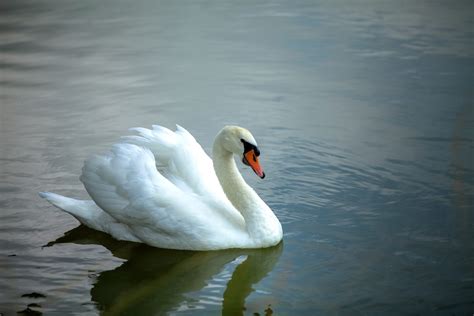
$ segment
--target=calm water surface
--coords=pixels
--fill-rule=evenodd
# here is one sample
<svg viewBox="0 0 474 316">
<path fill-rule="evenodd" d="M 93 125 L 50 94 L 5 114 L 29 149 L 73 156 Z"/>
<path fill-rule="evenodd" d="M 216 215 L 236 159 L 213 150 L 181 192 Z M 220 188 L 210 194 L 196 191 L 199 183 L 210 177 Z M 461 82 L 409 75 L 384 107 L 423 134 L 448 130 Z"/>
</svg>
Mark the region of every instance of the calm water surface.
<svg viewBox="0 0 474 316">
<path fill-rule="evenodd" d="M 46 315 L 85 315 L 236 314 L 317 315 L 386 315 L 421 314 L 472 315 L 474 311 L 474 41 L 474 3 L 470 1 L 335 2 L 329 1 L 280 1 L 247 3 L 195 1 L 5 1 L 0 4 L 0 314 L 14 315 L 28 306 Z M 209 152 L 215 133 L 225 124 L 238 124 L 249 128 L 260 143 L 267 179 L 259 180 L 249 169 L 241 168 L 245 178 L 266 200 L 284 225 L 284 242 L 275 248 L 248 251 L 190 252 L 166 250 L 117 241 L 79 225 L 78 221 L 39 198 L 36 192 L 46 190 L 80 198 L 88 197 L 78 179 L 84 158 L 105 151 L 130 127 L 157 124 L 173 127 L 177 123 L 187 128 Z M 23 296 L 36 292 L 43 297 Z"/>
</svg>

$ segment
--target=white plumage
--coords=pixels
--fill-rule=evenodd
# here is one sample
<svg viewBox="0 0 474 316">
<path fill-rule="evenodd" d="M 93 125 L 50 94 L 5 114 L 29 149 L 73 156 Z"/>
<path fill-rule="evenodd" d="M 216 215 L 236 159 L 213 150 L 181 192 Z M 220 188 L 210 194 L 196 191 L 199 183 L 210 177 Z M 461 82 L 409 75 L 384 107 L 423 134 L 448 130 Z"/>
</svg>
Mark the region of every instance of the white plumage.
<svg viewBox="0 0 474 316">
<path fill-rule="evenodd" d="M 190 133 L 178 125 L 176 132 L 160 126 L 153 126 L 153 129 L 133 128 L 137 135 L 124 137 L 122 142 L 114 145 L 110 153 L 91 157 L 86 161 L 80 178 L 93 201 L 82 201 L 47 192 L 39 194 L 54 205 L 71 214 L 86 226 L 108 233 L 118 239 L 145 243 L 156 247 L 195 250 L 212 250 L 230 248 L 256 248 L 272 246 L 278 243 L 282 237 L 281 225 L 272 211 L 245 182 L 238 171 L 233 156 L 245 154 L 244 142 L 256 149 L 256 143 L 252 135 L 245 129 L 234 126 L 227 126 L 217 135 L 213 149 L 214 163 Z M 254 155 L 254 161 L 258 166 L 258 158 Z"/>
</svg>

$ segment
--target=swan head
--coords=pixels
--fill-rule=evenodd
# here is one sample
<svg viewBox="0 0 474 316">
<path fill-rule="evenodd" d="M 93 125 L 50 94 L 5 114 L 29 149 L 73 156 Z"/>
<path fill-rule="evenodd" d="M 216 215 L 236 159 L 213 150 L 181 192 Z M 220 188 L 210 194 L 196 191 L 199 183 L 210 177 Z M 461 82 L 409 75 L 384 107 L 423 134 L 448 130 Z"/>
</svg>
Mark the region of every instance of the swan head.
<svg viewBox="0 0 474 316">
<path fill-rule="evenodd" d="M 259 158 L 260 152 L 257 146 L 257 142 L 251 133 L 247 129 L 237 126 L 225 126 L 218 135 L 217 139 L 219 139 L 223 148 L 228 151 L 241 158 L 244 164 L 251 167 L 254 172 L 262 179 L 266 176 L 259 162 Z"/>
</svg>

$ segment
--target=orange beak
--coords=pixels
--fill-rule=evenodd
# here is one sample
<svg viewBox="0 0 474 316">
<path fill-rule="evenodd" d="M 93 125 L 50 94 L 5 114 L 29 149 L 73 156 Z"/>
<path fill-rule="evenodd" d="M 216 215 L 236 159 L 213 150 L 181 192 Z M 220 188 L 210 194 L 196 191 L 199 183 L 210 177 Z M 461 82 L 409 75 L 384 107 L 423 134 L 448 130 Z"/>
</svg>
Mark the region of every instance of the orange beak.
<svg viewBox="0 0 474 316">
<path fill-rule="evenodd" d="M 251 167 L 256 174 L 261 178 L 263 179 L 265 177 L 265 173 L 263 171 L 261 166 L 260 166 L 258 157 L 255 154 L 254 150 L 252 149 L 245 153 L 244 152 L 244 157 L 243 162 Z"/>
</svg>

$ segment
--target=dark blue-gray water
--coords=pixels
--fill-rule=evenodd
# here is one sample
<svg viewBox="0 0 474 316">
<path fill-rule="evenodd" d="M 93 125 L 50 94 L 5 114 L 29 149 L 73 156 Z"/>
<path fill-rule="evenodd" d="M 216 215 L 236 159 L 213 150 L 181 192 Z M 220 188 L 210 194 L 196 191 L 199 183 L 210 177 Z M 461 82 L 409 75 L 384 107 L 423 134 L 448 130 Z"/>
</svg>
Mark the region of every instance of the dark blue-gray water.
<svg viewBox="0 0 474 316">
<path fill-rule="evenodd" d="M 40 1 L 8 0 L 0 2 L 0 315 L 13 315 L 28 308 L 49 315 L 126 315 L 197 314 L 354 315 L 470 315 L 474 314 L 474 2 L 470 1 L 106 1 Z M 245 178 L 274 210 L 284 226 L 284 243 L 275 248 L 248 251 L 192 252 L 171 251 L 117 241 L 78 225 L 78 221 L 39 198 L 36 192 L 45 190 L 79 198 L 88 197 L 78 179 L 84 159 L 93 154 L 105 152 L 130 127 L 158 124 L 172 127 L 177 123 L 188 129 L 209 153 L 215 133 L 226 124 L 237 124 L 251 129 L 262 149 L 261 161 L 268 177 L 261 181 L 249 169 L 241 167 Z"/>
</svg>

